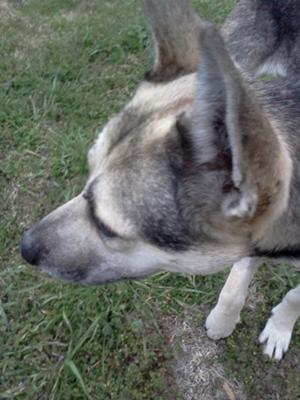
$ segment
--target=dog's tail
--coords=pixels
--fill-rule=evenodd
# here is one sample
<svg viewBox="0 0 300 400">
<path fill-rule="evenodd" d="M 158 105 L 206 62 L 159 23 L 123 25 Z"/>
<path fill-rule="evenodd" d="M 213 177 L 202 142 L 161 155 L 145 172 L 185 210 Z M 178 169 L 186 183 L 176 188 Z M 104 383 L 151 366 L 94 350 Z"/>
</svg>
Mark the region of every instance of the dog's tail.
<svg viewBox="0 0 300 400">
<path fill-rule="evenodd" d="M 287 76 L 300 70 L 300 0 L 240 0 L 226 21 L 223 27 L 223 33 L 229 49 L 232 56 L 241 68 L 255 75 Z"/>
</svg>

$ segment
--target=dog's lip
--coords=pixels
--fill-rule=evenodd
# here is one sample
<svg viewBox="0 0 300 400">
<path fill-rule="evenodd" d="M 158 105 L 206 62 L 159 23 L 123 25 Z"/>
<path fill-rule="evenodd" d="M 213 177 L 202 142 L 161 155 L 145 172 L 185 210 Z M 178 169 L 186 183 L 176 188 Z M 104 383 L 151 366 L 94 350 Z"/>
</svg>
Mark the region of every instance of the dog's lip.
<svg viewBox="0 0 300 400">
<path fill-rule="evenodd" d="M 85 286 L 99 286 L 101 285 L 115 283 L 127 281 L 135 281 L 144 279 L 148 277 L 150 275 L 146 275 L 144 276 L 140 276 L 124 277 L 109 279 L 99 282 L 88 282 L 90 281 L 78 282 Z"/>
<path fill-rule="evenodd" d="M 60 280 L 69 283 L 79 284 L 83 286 L 94 286 L 106 284 L 117 283 L 123 281 L 141 280 L 146 278 L 151 274 L 147 274 L 138 276 L 132 276 L 128 277 L 124 276 L 102 279 L 104 280 L 98 279 L 93 280 L 91 275 L 86 270 L 83 275 L 81 271 L 75 270 L 63 271 L 56 267 L 51 266 L 47 265 L 40 266 L 42 272 L 46 273 L 48 275 L 52 278 Z M 94 269 L 89 269 L 90 273 Z"/>
<path fill-rule="evenodd" d="M 80 282 L 85 280 L 87 275 L 87 272 L 82 269 L 77 269 L 64 271 L 56 267 L 51 266 L 47 265 L 41 265 L 40 267 L 41 271 L 45 273 L 53 278 L 62 280 L 68 282 L 80 283 Z"/>
</svg>

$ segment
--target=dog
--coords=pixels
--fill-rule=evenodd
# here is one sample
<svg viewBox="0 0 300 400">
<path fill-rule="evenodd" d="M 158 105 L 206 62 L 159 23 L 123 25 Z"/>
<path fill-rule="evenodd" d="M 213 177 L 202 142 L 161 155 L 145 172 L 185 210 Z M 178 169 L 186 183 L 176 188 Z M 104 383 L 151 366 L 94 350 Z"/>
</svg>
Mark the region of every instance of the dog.
<svg viewBox="0 0 300 400">
<path fill-rule="evenodd" d="M 297 78 L 300 10 L 297 0 L 280 1 L 240 0 L 220 30 L 214 25 L 203 21 L 189 6 L 186 0 L 144 0 L 145 15 L 152 34 L 154 53 L 153 66 L 127 105 L 107 123 L 88 153 L 89 175 L 82 193 L 57 209 L 26 231 L 19 246 L 24 259 L 57 278 L 86 285 L 96 285 L 127 279 L 140 279 L 161 270 L 204 275 L 211 274 L 233 265 L 216 305 L 206 320 L 207 335 L 215 340 L 229 336 L 236 326 L 247 295 L 247 290 L 257 268 L 265 258 L 276 259 L 288 258 L 299 269 L 300 243 L 300 162 L 298 158 L 300 147 L 299 114 L 300 82 Z M 280 360 L 288 348 L 295 323 L 300 314 L 300 285 L 288 293 L 274 310 L 260 337 L 266 355 Z"/>
</svg>

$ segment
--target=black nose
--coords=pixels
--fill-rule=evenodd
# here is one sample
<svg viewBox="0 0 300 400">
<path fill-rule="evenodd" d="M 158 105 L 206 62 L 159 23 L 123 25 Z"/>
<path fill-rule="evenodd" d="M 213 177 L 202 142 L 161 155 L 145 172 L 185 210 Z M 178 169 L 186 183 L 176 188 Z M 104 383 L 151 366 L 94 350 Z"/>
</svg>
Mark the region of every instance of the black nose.
<svg viewBox="0 0 300 400">
<path fill-rule="evenodd" d="M 20 252 L 22 257 L 29 263 L 33 265 L 37 265 L 39 264 L 41 251 L 40 247 L 36 240 L 33 240 L 31 233 L 29 231 L 24 234 L 22 239 L 20 243 Z"/>
</svg>

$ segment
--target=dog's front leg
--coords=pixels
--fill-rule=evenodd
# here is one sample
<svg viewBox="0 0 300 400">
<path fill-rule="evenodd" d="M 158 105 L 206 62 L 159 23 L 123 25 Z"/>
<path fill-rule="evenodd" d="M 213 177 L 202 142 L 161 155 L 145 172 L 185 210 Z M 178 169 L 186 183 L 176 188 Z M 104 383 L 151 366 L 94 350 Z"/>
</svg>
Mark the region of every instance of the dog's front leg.
<svg viewBox="0 0 300 400">
<path fill-rule="evenodd" d="M 236 325 L 240 320 L 240 313 L 244 305 L 247 295 L 249 285 L 259 265 L 259 259 L 252 257 L 245 257 L 234 264 L 219 297 L 217 304 L 207 318 L 206 323 L 207 333 L 210 338 L 216 340 L 229 336 L 233 331 Z"/>
<path fill-rule="evenodd" d="M 291 339 L 292 333 L 295 323 L 300 315 L 300 284 L 297 287 L 289 291 L 280 304 L 273 308 L 272 315 L 269 319 L 264 330 L 261 334 L 259 339 L 261 343 L 266 343 L 264 351 L 270 358 L 274 357 L 275 359 L 280 360 L 288 348 Z"/>
</svg>

